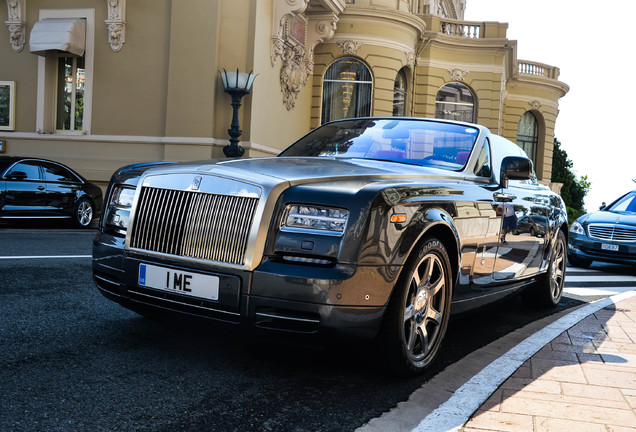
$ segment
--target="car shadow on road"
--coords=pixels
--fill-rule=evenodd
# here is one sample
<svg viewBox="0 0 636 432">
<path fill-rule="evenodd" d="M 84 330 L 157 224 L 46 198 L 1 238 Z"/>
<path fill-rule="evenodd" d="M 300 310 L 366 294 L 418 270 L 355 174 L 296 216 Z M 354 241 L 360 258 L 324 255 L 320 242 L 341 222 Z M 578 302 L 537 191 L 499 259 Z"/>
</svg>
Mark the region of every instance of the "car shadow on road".
<svg viewBox="0 0 636 432">
<path fill-rule="evenodd" d="M 599 271 L 609 273 L 632 276 L 636 276 L 636 266 L 620 264 L 593 262 L 587 269 Z M 572 269 L 575 270 L 579 268 L 573 267 Z"/>
<path fill-rule="evenodd" d="M 451 319 L 447 336 L 438 357 L 424 374 L 409 378 L 397 378 L 382 372 L 374 358 L 374 352 L 367 343 L 340 340 L 314 343 L 307 340 L 263 336 L 219 329 L 203 330 L 145 318 L 134 315 L 106 331 L 119 342 L 110 346 L 122 351 L 113 354 L 114 358 L 132 358 L 137 374 L 146 375 L 155 370 L 170 370 L 172 374 L 182 372 L 181 377 L 191 386 L 210 387 L 201 398 L 211 412 L 239 412 L 248 400 L 259 400 L 263 404 L 251 407 L 253 416 L 269 417 L 280 405 L 307 415 L 296 418 L 300 430 L 338 430 L 348 430 L 342 425 L 352 425 L 352 430 L 404 401 L 424 383 L 449 366 L 475 350 L 526 324 L 549 314 L 527 307 L 520 298 L 511 298 L 501 303 Z M 191 430 L 205 430 L 205 425 L 183 419 L 183 426 Z M 575 300 L 565 299 L 558 308 L 565 309 L 581 304 Z M 163 377 L 161 386 L 170 389 L 173 377 Z M 225 421 L 240 428 L 238 419 L 228 415 Z M 333 412 L 333 417 L 317 418 L 317 412 Z"/>
<path fill-rule="evenodd" d="M 97 229 L 98 219 L 94 219 L 88 227 L 84 228 L 79 228 L 68 219 L 63 218 L 61 219 L 0 219 L 0 230 L 5 229 L 23 229 L 27 230 L 50 229 L 54 230 L 69 229 L 87 230 L 88 231 Z"/>
</svg>

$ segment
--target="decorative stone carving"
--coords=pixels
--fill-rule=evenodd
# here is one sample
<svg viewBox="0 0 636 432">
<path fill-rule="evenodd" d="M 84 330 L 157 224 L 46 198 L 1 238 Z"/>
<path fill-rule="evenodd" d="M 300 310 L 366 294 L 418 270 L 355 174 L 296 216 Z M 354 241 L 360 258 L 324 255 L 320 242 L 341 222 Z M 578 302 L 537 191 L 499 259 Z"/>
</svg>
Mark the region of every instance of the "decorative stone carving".
<svg viewBox="0 0 636 432">
<path fill-rule="evenodd" d="M 272 37 L 270 56 L 271 64 L 275 66 L 277 59 L 283 60 L 280 72 L 280 83 L 283 96 L 283 102 L 288 110 L 293 109 L 298 95 L 307 82 L 313 71 L 313 56 L 314 48 L 319 44 L 333 37 L 338 19 L 336 13 L 319 13 L 308 15 L 304 13 L 310 0 L 279 0 L 275 2 L 274 19 L 274 27 L 275 32 Z"/>
<path fill-rule="evenodd" d="M 317 14 L 309 16 L 309 23 L 306 43 L 307 47 L 304 60 L 303 59 L 304 78 L 305 82 L 302 84 L 304 85 L 313 72 L 314 64 L 314 50 L 317 45 L 326 41 L 332 38 L 337 28 L 338 16 L 332 13 L 327 13 L 325 14 Z"/>
<path fill-rule="evenodd" d="M 342 41 L 337 41 L 337 43 L 343 54 L 348 55 L 356 55 L 363 43 L 359 41 L 345 40 L 340 40 Z"/>
<path fill-rule="evenodd" d="M 307 59 L 313 63 L 313 53 L 316 46 L 332 38 L 336 30 L 339 19 L 337 15 L 333 13 L 327 13 L 323 14 L 314 14 L 309 16 L 309 22 L 307 38 L 307 42 L 308 52 Z"/>
<path fill-rule="evenodd" d="M 451 81 L 462 82 L 464 82 L 465 78 L 465 77 L 469 72 L 465 70 L 463 70 L 459 68 L 454 68 L 456 69 L 451 69 L 449 70 L 450 74 L 450 77 Z"/>
<path fill-rule="evenodd" d="M 309 0 L 276 0 L 274 3 L 272 44 L 270 58 L 272 66 L 274 66 L 277 58 L 282 58 L 284 54 L 284 36 L 285 28 L 288 23 L 290 15 L 301 15 L 307 7 Z"/>
<path fill-rule="evenodd" d="M 8 18 L 5 22 L 8 28 L 10 35 L 10 42 L 14 51 L 21 52 L 24 47 L 26 39 L 26 23 L 24 18 L 26 14 L 26 0 L 7 0 Z"/>
<path fill-rule="evenodd" d="M 116 52 L 120 51 L 125 41 L 125 32 L 126 22 L 125 18 L 126 12 L 126 0 L 106 0 L 108 8 L 108 18 L 105 22 L 108 28 L 108 40 L 112 50 Z"/>
<path fill-rule="evenodd" d="M 281 90 L 283 94 L 283 102 L 288 110 L 294 109 L 296 99 L 307 80 L 308 73 L 304 66 L 303 60 L 305 56 L 305 48 L 299 45 L 284 51 L 283 64 L 280 73 L 280 80 Z"/>
<path fill-rule="evenodd" d="M 531 109 L 535 110 L 539 110 L 542 105 L 542 103 L 536 100 L 534 100 L 527 103 L 531 106 Z"/>
</svg>

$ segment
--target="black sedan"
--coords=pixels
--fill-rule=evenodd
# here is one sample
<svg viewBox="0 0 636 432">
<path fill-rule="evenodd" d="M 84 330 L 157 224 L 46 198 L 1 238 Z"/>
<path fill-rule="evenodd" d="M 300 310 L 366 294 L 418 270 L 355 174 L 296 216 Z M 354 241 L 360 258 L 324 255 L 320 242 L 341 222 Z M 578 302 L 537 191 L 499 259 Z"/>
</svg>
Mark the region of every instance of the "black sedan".
<svg viewBox="0 0 636 432">
<path fill-rule="evenodd" d="M 89 226 L 94 217 L 101 212 L 103 201 L 101 188 L 94 184 L 87 181 L 80 175 L 61 163 L 49 160 L 25 157 L 0 156 L 0 218 L 5 219 L 63 218 L 71 219 L 76 226 L 84 228 Z"/>
<path fill-rule="evenodd" d="M 207 323 L 225 324 L 269 333 L 357 337 L 372 342 L 381 363 L 396 374 L 420 373 L 434 359 L 442 343 L 451 312 L 460 312 L 524 291 L 529 300 L 552 308 L 560 301 L 566 269 L 567 216 L 561 198 L 536 181 L 531 162 L 520 147 L 476 124 L 427 119 L 389 117 L 352 119 L 328 123 L 305 136 L 274 158 L 214 160 L 187 163 L 134 165 L 117 170 L 110 181 L 105 209 L 93 246 L 93 275 L 101 294 L 139 313 Z M 503 240 L 504 228 L 515 227 L 518 217 L 538 215 L 536 232 L 510 233 Z"/>
<path fill-rule="evenodd" d="M 636 190 L 625 194 L 609 205 L 596 212 L 590 213 L 580 217 L 571 225 L 568 247 L 568 259 L 572 266 L 587 267 L 594 261 L 633 265 L 636 264 Z"/>
</svg>

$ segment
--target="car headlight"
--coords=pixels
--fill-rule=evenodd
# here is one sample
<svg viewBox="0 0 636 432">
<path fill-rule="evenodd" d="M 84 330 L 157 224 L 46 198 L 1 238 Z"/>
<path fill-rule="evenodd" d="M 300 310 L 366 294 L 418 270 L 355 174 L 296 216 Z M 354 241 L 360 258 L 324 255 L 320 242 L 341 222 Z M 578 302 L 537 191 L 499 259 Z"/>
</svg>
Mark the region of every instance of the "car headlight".
<svg viewBox="0 0 636 432">
<path fill-rule="evenodd" d="M 108 226 L 123 230 L 127 229 L 131 210 L 135 194 L 135 189 L 133 188 L 122 186 L 115 186 L 112 191 L 105 215 L 105 224 Z"/>
<path fill-rule="evenodd" d="M 281 229 L 288 230 L 294 230 L 313 231 L 323 234 L 341 235 L 344 231 L 347 221 L 349 212 L 345 209 L 339 208 L 291 204 L 286 207 L 281 222 Z"/>
<path fill-rule="evenodd" d="M 577 234 L 584 235 L 585 235 L 585 231 L 583 227 L 579 222 L 575 221 L 570 228 L 570 231 Z"/>
</svg>

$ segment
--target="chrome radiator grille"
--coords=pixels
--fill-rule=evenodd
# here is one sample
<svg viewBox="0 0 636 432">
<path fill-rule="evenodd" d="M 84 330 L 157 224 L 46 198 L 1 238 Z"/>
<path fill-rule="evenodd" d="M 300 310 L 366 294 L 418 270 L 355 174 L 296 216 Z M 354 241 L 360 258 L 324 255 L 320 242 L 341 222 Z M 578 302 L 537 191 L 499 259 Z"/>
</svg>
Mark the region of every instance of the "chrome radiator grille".
<svg viewBox="0 0 636 432">
<path fill-rule="evenodd" d="M 258 198 L 173 190 L 149 187 L 143 187 L 140 194 L 131 234 L 130 246 L 133 248 L 193 258 L 240 265 L 244 264 L 244 259 L 251 226 L 258 203 Z"/>
<path fill-rule="evenodd" d="M 604 240 L 608 240 L 628 242 L 636 242 L 636 229 L 628 227 L 624 227 L 606 224 L 590 224 L 588 228 L 589 234 L 590 237 Z"/>
</svg>

